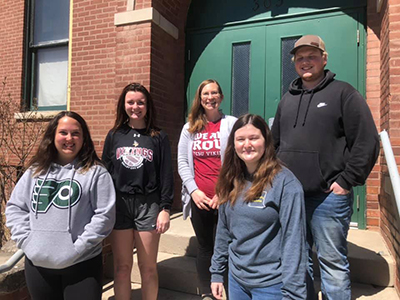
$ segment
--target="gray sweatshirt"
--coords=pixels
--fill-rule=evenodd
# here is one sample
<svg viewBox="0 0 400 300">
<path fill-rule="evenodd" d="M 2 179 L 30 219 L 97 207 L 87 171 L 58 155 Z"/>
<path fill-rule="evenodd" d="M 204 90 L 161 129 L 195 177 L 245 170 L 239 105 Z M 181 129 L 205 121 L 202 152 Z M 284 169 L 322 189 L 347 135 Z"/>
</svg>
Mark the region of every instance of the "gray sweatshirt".
<svg viewBox="0 0 400 300">
<path fill-rule="evenodd" d="M 283 282 L 282 293 L 283 299 L 306 299 L 306 227 L 303 189 L 300 183 L 288 169 L 284 168 L 275 176 L 271 187 L 266 188 L 260 198 L 248 203 L 244 202 L 243 195 L 251 187 L 251 182 L 247 182 L 244 192 L 232 207 L 228 202 L 219 207 L 219 215 L 214 252 L 210 269 L 212 275 L 211 282 L 223 282 L 223 276 L 229 260 L 229 271 L 235 280 L 244 287 L 266 287 Z"/>
<path fill-rule="evenodd" d="M 7 204 L 6 211 L 6 225 L 10 228 L 13 239 L 35 266 L 56 269 L 61 269 L 92 258 L 101 253 L 102 249 L 102 240 L 112 231 L 115 220 L 115 191 L 111 177 L 104 167 L 98 165 L 94 166 L 86 173 L 76 170 L 74 163 L 62 166 L 53 163 L 46 175 L 41 175 L 32 178 L 33 168 L 28 169 L 18 182 Z"/>
</svg>

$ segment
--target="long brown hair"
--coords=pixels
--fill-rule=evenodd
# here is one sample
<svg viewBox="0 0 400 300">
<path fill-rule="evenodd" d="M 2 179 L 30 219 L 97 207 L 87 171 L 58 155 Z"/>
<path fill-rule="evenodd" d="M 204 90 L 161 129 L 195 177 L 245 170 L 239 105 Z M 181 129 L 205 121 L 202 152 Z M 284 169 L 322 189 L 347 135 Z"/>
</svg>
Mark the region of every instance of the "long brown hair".
<svg viewBox="0 0 400 300">
<path fill-rule="evenodd" d="M 90 133 L 89 129 L 85 121 L 78 113 L 70 111 L 62 111 L 55 116 L 49 123 L 35 155 L 33 156 L 28 165 L 35 168 L 33 175 L 37 175 L 47 171 L 52 163 L 56 161 L 58 156 L 58 152 L 54 143 L 56 131 L 60 119 L 64 117 L 69 117 L 74 119 L 79 123 L 82 130 L 83 140 L 83 144 L 81 149 L 77 155 L 78 161 L 77 167 L 81 168 L 81 172 L 87 172 L 94 164 L 101 164 L 100 160 L 97 155 L 95 149 Z"/>
<path fill-rule="evenodd" d="M 209 84 L 213 83 L 217 84 L 220 97 L 224 97 L 222 91 L 220 84 L 216 80 L 212 79 L 207 79 L 202 82 L 197 89 L 194 98 L 188 118 L 189 126 L 188 130 L 190 134 L 201 132 L 205 127 L 207 123 L 207 119 L 206 118 L 204 109 L 201 104 L 201 94 L 204 87 Z"/>
<path fill-rule="evenodd" d="M 238 156 L 235 150 L 235 132 L 239 129 L 249 124 L 260 130 L 265 140 L 265 151 L 258 163 L 257 169 L 253 175 L 252 185 L 245 195 L 245 202 L 250 202 L 260 197 L 263 191 L 268 185 L 272 186 L 272 182 L 275 176 L 281 168 L 281 166 L 276 156 L 272 138 L 272 134 L 266 122 L 260 116 L 252 114 L 247 114 L 240 117 L 235 123 L 229 136 L 225 153 L 224 160 L 219 176 L 216 188 L 216 194 L 218 195 L 220 204 L 228 202 L 233 206 L 245 186 L 247 169 L 245 164 Z"/>
<path fill-rule="evenodd" d="M 160 130 L 156 126 L 156 112 L 153 100 L 149 92 L 142 84 L 138 83 L 131 83 L 125 86 L 120 95 L 118 100 L 116 118 L 112 131 L 114 132 L 121 128 L 125 124 L 129 123 L 129 117 L 125 110 L 125 97 L 128 92 L 140 92 L 145 96 L 146 100 L 146 112 L 145 119 L 146 129 L 146 133 L 151 135 L 152 137 L 159 134 Z"/>
</svg>

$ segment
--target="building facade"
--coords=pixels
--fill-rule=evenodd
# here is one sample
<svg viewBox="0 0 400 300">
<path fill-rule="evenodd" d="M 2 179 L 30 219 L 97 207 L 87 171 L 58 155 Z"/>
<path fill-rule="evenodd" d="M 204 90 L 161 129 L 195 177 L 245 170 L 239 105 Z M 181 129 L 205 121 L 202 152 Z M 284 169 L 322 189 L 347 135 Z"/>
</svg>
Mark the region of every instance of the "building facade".
<svg viewBox="0 0 400 300">
<path fill-rule="evenodd" d="M 271 123 L 280 98 L 295 75 L 288 53 L 297 38 L 305 34 L 318 34 L 325 40 L 329 57 L 327 67 L 337 74 L 337 78 L 350 82 L 364 95 L 373 115 L 378 131 L 388 130 L 397 163 L 400 164 L 400 0 L 331 0 L 327 1 L 257 0 L 204 0 L 27 0 L 21 1 L 1 0 L 0 5 L 0 76 L 4 82 L 4 92 L 21 105 L 21 110 L 38 109 L 40 113 L 49 117 L 64 109 L 72 110 L 81 114 L 89 124 L 96 147 L 100 154 L 106 134 L 114 122 L 116 101 L 121 90 L 128 82 L 139 82 L 150 88 L 158 111 L 158 124 L 169 134 L 175 166 L 179 135 L 196 88 L 201 81 L 208 78 L 215 78 L 221 83 L 225 96 L 223 112 L 238 115 L 247 111 L 259 114 Z M 353 227 L 380 230 L 400 267 L 399 219 L 384 157 L 382 152 L 366 184 L 355 191 Z M 174 207 L 180 208 L 180 177 L 175 173 L 176 182 Z M 396 288 L 400 288 L 399 275 Z"/>
</svg>

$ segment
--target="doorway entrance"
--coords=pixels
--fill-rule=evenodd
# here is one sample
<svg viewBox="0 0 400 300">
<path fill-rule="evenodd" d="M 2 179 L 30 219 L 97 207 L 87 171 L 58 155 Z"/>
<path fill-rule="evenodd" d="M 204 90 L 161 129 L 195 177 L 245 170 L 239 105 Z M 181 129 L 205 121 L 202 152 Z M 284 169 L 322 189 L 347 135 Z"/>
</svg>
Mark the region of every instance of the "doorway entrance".
<svg viewBox="0 0 400 300">
<path fill-rule="evenodd" d="M 255 22 L 242 22 L 221 26 L 198 28 L 187 31 L 187 43 L 186 84 L 187 107 L 190 107 L 193 97 L 198 86 L 203 80 L 210 78 L 216 79 L 221 85 L 225 97 L 221 106 L 224 113 L 237 116 L 248 112 L 262 115 L 271 126 L 279 102 L 282 96 L 286 92 L 291 81 L 297 77 L 289 52 L 298 38 L 306 34 L 315 34 L 321 36 L 325 42 L 329 54 L 327 68 L 337 74 L 336 79 L 346 81 L 355 87 L 361 94 L 365 96 L 365 41 L 364 20 L 365 16 L 364 7 L 348 9 L 282 18 L 277 20 L 269 18 Z M 366 227 L 365 208 L 365 187 L 354 188 L 354 213 L 352 219 L 352 225 L 362 229 Z"/>
</svg>

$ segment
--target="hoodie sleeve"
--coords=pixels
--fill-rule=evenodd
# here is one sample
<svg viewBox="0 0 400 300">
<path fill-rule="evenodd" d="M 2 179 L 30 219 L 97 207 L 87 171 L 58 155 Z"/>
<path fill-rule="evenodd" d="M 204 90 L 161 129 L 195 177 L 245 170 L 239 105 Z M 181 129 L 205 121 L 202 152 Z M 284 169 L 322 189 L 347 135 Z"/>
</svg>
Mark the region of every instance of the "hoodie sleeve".
<svg viewBox="0 0 400 300">
<path fill-rule="evenodd" d="M 161 196 L 160 209 L 171 206 L 173 201 L 174 194 L 173 187 L 174 189 L 173 176 L 172 165 L 171 150 L 170 143 L 167 135 L 164 132 L 161 137 L 162 139 L 160 145 L 160 151 L 161 155 L 159 176 L 160 184 Z"/>
<path fill-rule="evenodd" d="M 350 154 L 346 161 L 346 165 L 344 170 L 336 180 L 341 187 L 349 190 L 354 186 L 363 185 L 374 165 L 379 154 L 380 146 L 378 133 L 370 110 L 366 102 L 358 91 L 354 90 L 343 101 L 343 123 L 347 144 Z"/>
<path fill-rule="evenodd" d="M 190 194 L 198 188 L 193 175 L 192 170 L 189 164 L 188 150 L 190 143 L 191 139 L 191 135 L 188 130 L 188 123 L 183 128 L 180 137 L 178 145 L 178 172 L 182 180 L 183 184 L 186 188 L 189 194 Z"/>
<path fill-rule="evenodd" d="M 28 169 L 20 179 L 16 185 L 6 206 L 5 214 L 6 216 L 6 226 L 10 229 L 11 233 L 11 237 L 17 244 L 17 248 L 22 248 L 22 245 L 25 241 L 29 235 L 31 231 L 30 226 L 30 206 L 32 194 L 31 183 L 35 180 L 31 177 L 32 173 Z"/>
<path fill-rule="evenodd" d="M 107 237 L 111 232 L 114 226 L 115 220 L 115 191 L 111 176 L 104 168 L 97 166 L 100 170 L 98 174 L 92 179 L 93 181 L 91 186 L 90 199 L 94 214 L 89 222 L 85 227 L 83 232 L 77 239 L 74 244 L 78 253 L 83 253 L 85 249 L 92 248 L 101 243 L 103 239 Z"/>
<path fill-rule="evenodd" d="M 279 104 L 275 115 L 273 124 L 271 130 L 273 138 L 273 141 L 275 149 L 276 151 L 279 147 L 280 143 L 280 113 L 281 111 L 280 106 Z"/>
<path fill-rule="evenodd" d="M 215 243 L 214 250 L 211 262 L 210 270 L 211 276 L 211 282 L 224 282 L 224 274 L 228 267 L 228 261 L 230 237 L 229 230 L 227 225 L 227 221 L 225 213 L 225 207 L 230 204 L 225 203 L 219 207 L 218 212 L 218 221 L 215 239 Z"/>
<path fill-rule="evenodd" d="M 280 222 L 282 227 L 282 239 L 281 243 L 282 259 L 282 280 L 283 284 L 282 291 L 283 299 L 306 299 L 306 264 L 307 260 L 306 249 L 306 224 L 305 217 L 304 196 L 301 184 L 295 178 L 288 178 L 288 181 L 284 184 L 279 215 Z"/>
</svg>

